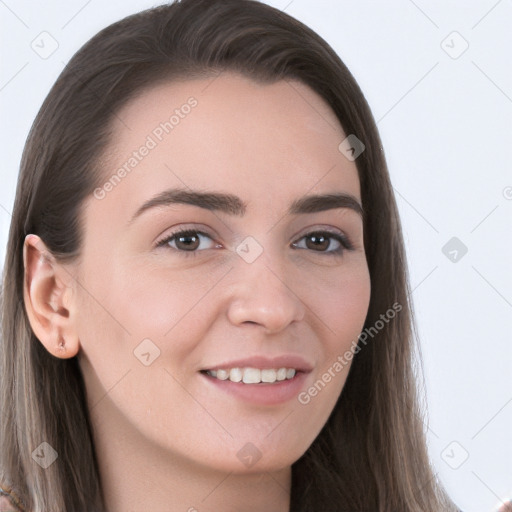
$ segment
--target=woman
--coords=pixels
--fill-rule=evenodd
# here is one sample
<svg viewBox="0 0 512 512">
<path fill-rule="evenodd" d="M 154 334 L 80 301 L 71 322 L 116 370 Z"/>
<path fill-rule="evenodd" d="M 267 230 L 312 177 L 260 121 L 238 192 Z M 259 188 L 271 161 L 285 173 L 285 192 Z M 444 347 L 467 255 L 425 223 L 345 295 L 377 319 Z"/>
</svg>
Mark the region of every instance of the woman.
<svg viewBox="0 0 512 512">
<path fill-rule="evenodd" d="M 132 15 L 102 30 L 72 58 L 50 92 L 33 125 L 23 155 L 5 265 L 2 312 L 0 483 L 16 509 L 35 512 L 152 510 L 393 511 L 437 512 L 458 510 L 435 477 L 428 455 L 414 372 L 413 319 L 400 221 L 377 129 L 366 100 L 350 72 L 323 39 L 295 19 L 271 7 L 249 0 L 185 0 Z"/>
</svg>

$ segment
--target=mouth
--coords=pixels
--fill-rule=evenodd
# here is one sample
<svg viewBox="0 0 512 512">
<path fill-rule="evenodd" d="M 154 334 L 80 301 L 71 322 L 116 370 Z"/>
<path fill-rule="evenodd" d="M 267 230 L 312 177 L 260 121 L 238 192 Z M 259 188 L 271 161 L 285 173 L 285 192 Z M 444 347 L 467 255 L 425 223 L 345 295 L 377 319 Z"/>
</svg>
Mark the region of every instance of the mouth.
<svg viewBox="0 0 512 512">
<path fill-rule="evenodd" d="M 205 383 L 212 391 L 221 393 L 231 397 L 240 403 L 269 407 L 282 405 L 296 399 L 301 390 L 308 386 L 310 370 L 302 370 L 287 367 L 273 368 L 236 367 L 232 368 L 218 368 L 199 371 L 205 381 Z"/>
<path fill-rule="evenodd" d="M 198 371 L 210 393 L 217 393 L 234 398 L 236 402 L 261 406 L 279 406 L 296 399 L 301 390 L 309 384 L 313 377 L 314 364 L 299 354 L 289 353 L 272 356 L 259 354 L 243 358 L 214 363 L 212 362 Z"/>
<path fill-rule="evenodd" d="M 298 369 L 282 367 L 278 368 L 269 368 L 235 367 L 233 368 L 223 368 L 203 370 L 200 373 L 221 381 L 231 381 L 229 382 L 257 385 L 272 384 L 291 380 L 304 371 Z"/>
</svg>

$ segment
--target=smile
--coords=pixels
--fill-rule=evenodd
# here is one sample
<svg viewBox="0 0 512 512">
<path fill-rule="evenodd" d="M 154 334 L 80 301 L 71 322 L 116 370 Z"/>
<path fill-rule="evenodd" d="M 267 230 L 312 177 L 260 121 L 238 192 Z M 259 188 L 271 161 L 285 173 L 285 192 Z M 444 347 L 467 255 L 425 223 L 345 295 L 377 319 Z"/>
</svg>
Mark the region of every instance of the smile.
<svg viewBox="0 0 512 512">
<path fill-rule="evenodd" d="M 293 379 L 297 371 L 293 368 L 261 369 L 249 367 L 244 368 L 217 369 L 215 370 L 205 370 L 204 373 L 219 380 L 227 380 L 238 383 L 242 382 L 246 384 L 273 383 L 277 381 L 281 381 Z"/>
</svg>

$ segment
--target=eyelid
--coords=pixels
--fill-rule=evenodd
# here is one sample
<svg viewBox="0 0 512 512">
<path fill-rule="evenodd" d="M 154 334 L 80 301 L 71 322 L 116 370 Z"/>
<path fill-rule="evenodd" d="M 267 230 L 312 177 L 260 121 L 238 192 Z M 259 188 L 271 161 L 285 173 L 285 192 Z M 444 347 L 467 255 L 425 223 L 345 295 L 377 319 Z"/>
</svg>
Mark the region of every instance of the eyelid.
<svg viewBox="0 0 512 512">
<path fill-rule="evenodd" d="M 323 251 L 311 251 L 309 252 L 327 255 L 337 255 L 342 256 L 347 251 L 352 251 L 356 249 L 355 245 L 352 242 L 350 237 L 341 231 L 335 230 L 331 228 L 313 228 L 296 237 L 296 241 L 292 243 L 292 246 L 299 249 L 304 249 L 301 247 L 296 247 L 297 244 L 306 237 L 317 234 L 327 235 L 327 237 L 338 241 L 341 247 L 337 250 Z"/>
<path fill-rule="evenodd" d="M 209 229 L 205 227 L 200 224 L 179 224 L 176 226 L 171 227 L 166 230 L 164 235 L 159 235 L 154 242 L 154 246 L 157 247 L 170 238 L 184 231 L 192 231 L 196 233 L 205 235 L 215 241 L 215 236 L 211 233 Z"/>
<path fill-rule="evenodd" d="M 308 235 L 318 233 L 326 233 L 332 236 L 337 236 L 341 238 L 342 242 L 347 249 L 356 249 L 356 244 L 352 243 L 352 238 L 342 229 L 331 226 L 318 224 L 310 226 L 302 230 L 296 235 L 294 237 L 295 240 L 299 240 Z"/>
<path fill-rule="evenodd" d="M 190 232 L 196 234 L 205 236 L 209 238 L 216 244 L 216 248 L 222 247 L 222 244 L 219 244 L 211 234 L 207 232 L 200 229 L 190 228 L 180 228 L 164 236 L 155 243 L 155 248 L 161 247 L 166 245 L 173 239 L 179 235 Z M 197 250 L 193 251 L 178 251 L 179 252 L 186 253 L 190 253 L 201 252 Z"/>
</svg>

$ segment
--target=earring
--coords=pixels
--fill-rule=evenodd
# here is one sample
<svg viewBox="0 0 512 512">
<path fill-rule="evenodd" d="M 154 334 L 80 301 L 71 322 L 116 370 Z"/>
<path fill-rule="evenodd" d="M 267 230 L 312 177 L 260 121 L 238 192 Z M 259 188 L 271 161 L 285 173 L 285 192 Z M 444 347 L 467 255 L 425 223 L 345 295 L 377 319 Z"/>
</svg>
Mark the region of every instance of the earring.
<svg viewBox="0 0 512 512">
<path fill-rule="evenodd" d="M 61 339 L 60 343 L 59 343 L 58 347 L 60 351 L 65 352 L 66 348 L 65 350 L 65 345 L 64 340 Z"/>
</svg>

